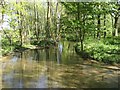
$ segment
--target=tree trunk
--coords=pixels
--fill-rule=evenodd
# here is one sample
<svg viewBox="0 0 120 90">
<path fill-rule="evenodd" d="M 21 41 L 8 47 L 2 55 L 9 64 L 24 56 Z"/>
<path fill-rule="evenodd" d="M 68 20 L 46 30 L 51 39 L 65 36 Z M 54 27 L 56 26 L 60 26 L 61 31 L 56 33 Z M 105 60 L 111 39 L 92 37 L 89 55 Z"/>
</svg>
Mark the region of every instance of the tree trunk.
<svg viewBox="0 0 120 90">
<path fill-rule="evenodd" d="M 94 15 L 92 15 L 93 22 L 92 20 L 94 26 L 95 22 Z M 96 35 L 95 29 L 94 32 L 94 39 Z"/>
<path fill-rule="evenodd" d="M 84 48 L 82 47 L 84 47 L 83 44 L 83 34 L 82 30 L 79 26 L 79 23 L 78 24 L 78 28 L 77 26 L 79 33 L 81 46 L 81 52 L 83 53 Z M 80 18 L 80 14 L 79 1 L 77 4 L 77 21 L 79 22 Z"/>
<path fill-rule="evenodd" d="M 47 5 L 47 20 L 46 24 L 47 22 L 46 27 L 46 39 L 50 38 L 50 19 L 49 21 L 50 17 L 50 2 L 48 0 Z"/>
<path fill-rule="evenodd" d="M 23 45 L 23 41 L 22 32 L 22 20 L 19 18 L 22 18 L 22 12 L 18 11 L 17 12 L 18 16 L 18 20 L 19 30 L 20 42 L 20 47 L 24 46 Z M 22 2 L 16 0 L 16 4 L 20 3 L 21 6 L 22 4 Z"/>
<path fill-rule="evenodd" d="M 106 30 L 105 32 L 106 28 L 106 15 L 104 13 L 104 38 L 106 38 Z"/>
<path fill-rule="evenodd" d="M 37 21 L 38 17 L 38 13 L 36 9 L 37 8 L 36 1 L 34 0 L 34 14 L 35 18 L 34 22 L 35 28 L 35 34 L 37 41 L 39 41 L 38 28 L 38 22 Z"/>
<path fill-rule="evenodd" d="M 120 17 L 116 16 L 115 15 L 115 19 L 114 28 L 114 36 L 118 36 L 118 30 L 117 26 L 118 18 Z"/>
<path fill-rule="evenodd" d="M 114 23 L 113 16 L 111 14 L 112 26 L 112 36 L 115 36 L 114 27 Z"/>
<path fill-rule="evenodd" d="M 97 38 L 100 39 L 100 23 L 101 25 L 100 19 L 100 15 L 98 15 L 98 24 L 97 28 L 98 28 L 97 34 Z"/>
<path fill-rule="evenodd" d="M 55 37 L 55 38 L 57 42 L 58 34 L 58 3 L 57 1 L 56 8 L 56 12 L 55 16 L 56 20 L 55 18 L 56 22 L 55 20 L 56 24 Z"/>
<path fill-rule="evenodd" d="M 23 35 L 22 37 L 23 30 L 22 32 L 23 28 L 23 22 L 24 21 L 20 20 L 20 27 L 19 31 L 20 37 L 20 42 L 21 40 L 20 44 L 21 48 L 23 45 Z M 19 13 L 20 17 L 20 18 L 24 18 L 22 16 L 22 12 Z M 20 2 L 21 4 L 19 5 L 22 5 L 22 2 Z"/>
</svg>

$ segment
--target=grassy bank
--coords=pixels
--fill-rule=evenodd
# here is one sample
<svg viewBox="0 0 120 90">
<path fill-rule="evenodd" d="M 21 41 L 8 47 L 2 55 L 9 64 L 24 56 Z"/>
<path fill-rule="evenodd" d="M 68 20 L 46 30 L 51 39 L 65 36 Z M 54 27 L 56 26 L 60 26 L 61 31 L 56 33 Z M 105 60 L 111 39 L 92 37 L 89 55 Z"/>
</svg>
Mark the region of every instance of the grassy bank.
<svg viewBox="0 0 120 90">
<path fill-rule="evenodd" d="M 41 40 L 39 43 L 38 41 L 32 42 L 29 44 L 25 44 L 21 46 L 17 44 L 19 43 L 12 43 L 12 45 L 9 44 L 8 41 L 4 40 L 2 40 L 2 51 L 1 49 L 2 55 L 6 55 L 15 51 L 20 52 L 21 52 L 28 49 L 41 49 L 48 48 L 54 46 L 58 45 L 56 44 L 58 43 L 52 40 Z"/>
<path fill-rule="evenodd" d="M 93 59 L 101 62 L 101 61 L 107 63 L 120 63 L 120 37 L 108 37 L 105 39 L 98 40 L 96 39 L 92 39 L 90 38 L 85 40 L 84 45 L 84 49 L 85 55 L 86 53 L 88 57 L 93 58 Z M 77 43 L 76 46 L 76 50 L 79 55 L 81 53 L 79 53 L 80 51 L 80 43 Z"/>
</svg>

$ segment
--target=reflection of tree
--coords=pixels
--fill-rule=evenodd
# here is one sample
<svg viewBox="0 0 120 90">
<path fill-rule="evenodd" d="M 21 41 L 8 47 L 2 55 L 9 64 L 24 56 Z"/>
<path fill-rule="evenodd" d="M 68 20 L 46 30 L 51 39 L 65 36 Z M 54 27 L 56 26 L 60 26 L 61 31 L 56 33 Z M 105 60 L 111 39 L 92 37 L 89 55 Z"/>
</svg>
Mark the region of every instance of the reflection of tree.
<svg viewBox="0 0 120 90">
<path fill-rule="evenodd" d="M 62 55 L 63 47 L 64 46 L 60 43 L 59 42 L 58 46 L 57 59 L 57 63 L 60 64 Z"/>
<path fill-rule="evenodd" d="M 49 55 L 49 49 L 45 49 L 46 55 L 46 60 L 49 60 L 50 56 Z"/>
<path fill-rule="evenodd" d="M 118 87 L 120 90 L 120 70 L 117 70 L 118 76 Z"/>
<path fill-rule="evenodd" d="M 35 56 L 35 60 L 39 62 L 40 58 L 40 53 L 38 49 L 36 49 L 34 50 Z"/>
<path fill-rule="evenodd" d="M 45 74 L 47 75 L 45 75 L 47 79 L 46 78 L 47 81 L 46 82 L 50 83 L 48 82 L 49 80 L 49 63 L 48 65 L 49 59 L 49 49 L 45 49 L 46 55 L 46 65 L 45 65 L 47 70 Z"/>
<path fill-rule="evenodd" d="M 57 62 L 57 51 L 58 51 L 55 47 L 55 59 Z"/>
<path fill-rule="evenodd" d="M 20 79 L 19 84 L 20 82 L 20 87 L 23 87 L 24 83 L 23 85 L 23 73 L 24 75 L 23 70 L 23 63 L 24 65 L 22 58 L 23 60 L 23 56 L 24 52 L 22 52 L 21 51 L 20 56 L 21 64 L 20 62 L 21 69 L 19 75 L 20 73 Z"/>
</svg>

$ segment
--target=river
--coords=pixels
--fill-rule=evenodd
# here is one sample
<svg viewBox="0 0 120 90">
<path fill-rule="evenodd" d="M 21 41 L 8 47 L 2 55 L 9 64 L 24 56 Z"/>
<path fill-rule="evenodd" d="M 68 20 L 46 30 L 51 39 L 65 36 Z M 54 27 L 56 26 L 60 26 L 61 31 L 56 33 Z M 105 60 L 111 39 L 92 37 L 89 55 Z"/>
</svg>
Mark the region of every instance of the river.
<svg viewBox="0 0 120 90">
<path fill-rule="evenodd" d="M 115 69 L 105 68 L 107 67 L 103 64 L 100 64 L 96 62 L 91 62 L 88 60 L 83 60 L 80 56 L 75 53 L 74 48 L 74 43 L 72 42 L 60 42 L 58 45 L 58 47 L 52 47 L 48 49 L 40 49 L 28 50 L 21 52 L 17 52 L 10 55 L 2 58 L 2 88 L 119 88 L 119 75 L 118 77 L 119 72 L 117 71 L 120 69 Z M 109 64 L 108 67 L 110 67 Z"/>
</svg>

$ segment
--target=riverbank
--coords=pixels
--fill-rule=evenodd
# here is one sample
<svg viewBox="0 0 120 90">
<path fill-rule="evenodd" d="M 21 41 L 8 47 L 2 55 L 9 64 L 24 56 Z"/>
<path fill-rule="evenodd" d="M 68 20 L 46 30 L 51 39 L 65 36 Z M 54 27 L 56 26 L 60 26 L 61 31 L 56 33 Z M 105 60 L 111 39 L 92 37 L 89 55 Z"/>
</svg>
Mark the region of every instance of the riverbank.
<svg viewBox="0 0 120 90">
<path fill-rule="evenodd" d="M 81 54 L 82 53 L 83 53 L 83 55 L 89 58 L 91 58 L 100 62 L 109 63 L 109 64 L 120 63 L 120 56 L 119 58 L 120 53 L 120 49 L 119 44 L 120 46 L 120 41 L 119 37 L 107 37 L 109 38 L 99 40 L 95 39 L 94 40 L 92 39 L 87 39 L 84 43 L 84 51 L 85 52 L 81 52 L 80 47 L 81 49 L 80 43 L 77 43 L 75 47 L 76 51 L 80 56 Z"/>
<path fill-rule="evenodd" d="M 23 52 L 24 50 L 31 49 L 47 49 L 51 47 L 56 47 L 58 42 L 51 40 L 41 40 L 40 42 L 36 42 L 38 41 L 33 42 L 30 44 L 25 44 L 21 46 L 16 44 L 11 46 L 6 44 L 7 45 L 3 45 L 2 49 L 1 52 L 2 50 L 2 55 L 5 56 L 10 54 L 14 52 Z"/>
</svg>

